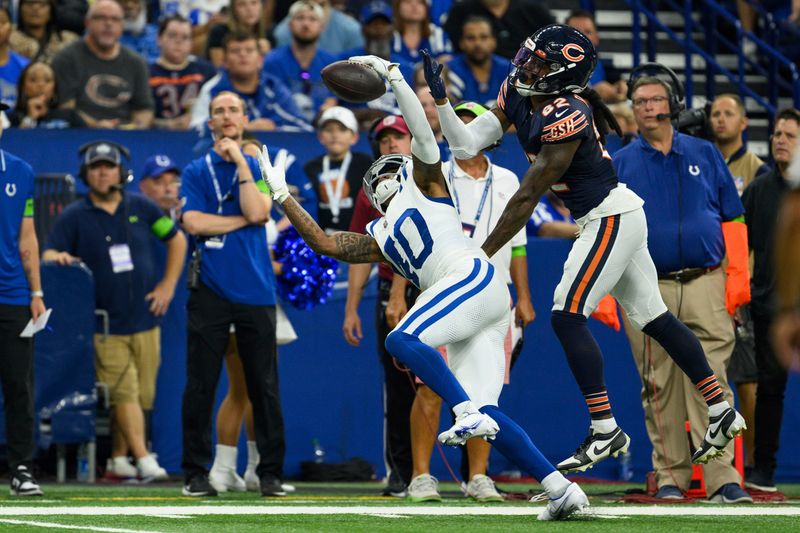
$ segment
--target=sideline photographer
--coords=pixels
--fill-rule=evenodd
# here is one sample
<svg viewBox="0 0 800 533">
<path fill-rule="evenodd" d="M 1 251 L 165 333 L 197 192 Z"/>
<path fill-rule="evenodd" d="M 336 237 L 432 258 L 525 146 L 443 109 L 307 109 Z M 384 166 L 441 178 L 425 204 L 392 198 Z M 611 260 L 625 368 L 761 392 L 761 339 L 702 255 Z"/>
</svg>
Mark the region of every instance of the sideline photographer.
<svg viewBox="0 0 800 533">
<path fill-rule="evenodd" d="M 743 222 L 743 208 L 730 174 L 718 150 L 710 142 L 678 132 L 672 123 L 681 114 L 683 89 L 673 72 L 659 65 L 650 64 L 632 74 L 629 93 L 640 136 L 615 154 L 614 165 L 621 181 L 645 201 L 651 255 L 658 272 L 660 292 L 669 310 L 696 334 L 728 402 L 733 405 L 733 397 L 725 376 L 734 343 L 733 315 L 737 308 L 750 300 L 746 226 Z M 657 498 L 680 499 L 689 486 L 692 475 L 691 453 L 682 421 L 690 420 L 691 439 L 696 448 L 702 442 L 704 429 L 708 423 L 706 406 L 703 397 L 662 348 L 645 335 L 635 330 L 626 321 L 626 330 L 643 384 L 643 404 L 648 434 L 653 445 L 653 462 L 658 487 Z M 741 477 L 732 465 L 733 445 L 731 441 L 721 458 L 703 466 L 710 501 L 721 503 L 753 502 L 751 497 L 741 489 Z M 727 254 L 729 264 L 725 270 L 720 267 Z"/>
</svg>

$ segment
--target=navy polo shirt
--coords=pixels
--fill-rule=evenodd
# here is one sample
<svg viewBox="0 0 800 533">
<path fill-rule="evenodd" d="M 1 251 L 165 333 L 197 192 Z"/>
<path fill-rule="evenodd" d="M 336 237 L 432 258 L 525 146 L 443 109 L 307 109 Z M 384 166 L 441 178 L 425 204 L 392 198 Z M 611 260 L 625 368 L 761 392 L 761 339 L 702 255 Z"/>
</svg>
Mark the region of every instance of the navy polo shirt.
<svg viewBox="0 0 800 533">
<path fill-rule="evenodd" d="M 658 272 L 672 272 L 686 268 L 709 267 L 720 264 L 726 253 L 721 224 L 743 215 L 744 210 L 728 168 L 715 146 L 707 141 L 675 132 L 671 151 L 665 155 L 648 144 L 642 135 L 614 154 L 613 163 L 620 180 L 645 201 L 644 208 L 647 217 L 649 250 Z"/>
<path fill-rule="evenodd" d="M 48 239 L 46 249 L 65 251 L 80 258 L 92 271 L 95 285 L 96 308 L 105 310 L 109 313 L 110 333 L 116 335 L 126 335 L 148 330 L 158 325 L 158 318 L 151 313 L 145 297 L 161 279 L 163 270 L 154 252 L 153 237 L 165 241 L 171 239 L 178 230 L 176 225 L 149 199 L 139 194 L 125 192 L 121 203 L 113 215 L 94 205 L 88 196 L 69 205 L 57 219 Z M 133 266 L 132 270 L 114 273 L 110 253 L 110 246 L 126 244 L 129 248 Z M 102 323 L 98 321 L 97 332 L 102 332 Z"/>
<path fill-rule="evenodd" d="M 19 249 L 20 226 L 24 217 L 33 217 L 34 175 L 30 165 L 17 157 L 0 149 L 0 304 L 29 306 L 30 302 L 29 286 L 21 261 Z"/>
<path fill-rule="evenodd" d="M 211 247 L 206 242 L 203 246 L 200 281 L 221 297 L 233 303 L 262 306 L 275 304 L 275 280 L 268 248 L 265 226 L 249 225 L 221 236 L 223 243 L 221 248 Z M 182 171 L 181 190 L 184 202 L 182 212 L 197 211 L 209 214 L 220 214 L 224 216 L 243 215 L 240 208 L 238 177 L 235 164 L 224 160 L 215 151 L 210 150 L 207 155 L 193 161 Z M 259 181 L 259 188 L 265 187 L 256 160 L 249 156 L 245 156 L 254 179 Z M 215 174 L 222 202 L 217 195 L 213 176 Z"/>
</svg>

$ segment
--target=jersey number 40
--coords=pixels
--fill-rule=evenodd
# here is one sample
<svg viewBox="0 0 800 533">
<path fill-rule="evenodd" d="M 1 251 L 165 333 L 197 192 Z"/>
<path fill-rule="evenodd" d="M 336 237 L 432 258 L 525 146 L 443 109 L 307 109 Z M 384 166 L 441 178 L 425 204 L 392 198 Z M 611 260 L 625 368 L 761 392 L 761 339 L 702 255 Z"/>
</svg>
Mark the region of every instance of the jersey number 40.
<svg viewBox="0 0 800 533">
<path fill-rule="evenodd" d="M 416 271 L 420 270 L 427 259 L 433 251 L 433 240 L 428 227 L 422 215 L 417 209 L 409 208 L 396 220 L 392 233 L 387 240 L 385 246 L 385 253 L 400 273 L 419 287 L 420 283 Z"/>
</svg>

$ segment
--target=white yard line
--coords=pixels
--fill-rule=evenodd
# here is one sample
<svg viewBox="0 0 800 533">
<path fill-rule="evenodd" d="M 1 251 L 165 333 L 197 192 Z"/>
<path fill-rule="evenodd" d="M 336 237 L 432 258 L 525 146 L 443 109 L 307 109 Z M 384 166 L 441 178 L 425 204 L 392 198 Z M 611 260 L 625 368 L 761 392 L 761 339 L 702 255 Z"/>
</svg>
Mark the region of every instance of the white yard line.
<svg viewBox="0 0 800 533">
<path fill-rule="evenodd" d="M 91 526 L 83 526 L 46 522 L 24 520 L 6 519 L 0 519 L 0 524 L 6 524 L 32 526 L 43 528 L 48 528 L 89 531 L 97 532 L 120 533 L 160 533 L 155 531 L 135 530 L 131 529 Z"/>
<path fill-rule="evenodd" d="M 473 515 L 522 516 L 537 515 L 543 510 L 544 506 L 495 506 L 455 507 L 439 506 L 433 507 L 411 506 L 360 506 L 346 507 L 324 506 L 276 506 L 272 505 L 256 506 L 232 505 L 188 506 L 125 506 L 103 507 L 0 507 L 0 517 L 9 516 L 165 516 L 242 515 L 333 515 L 456 516 Z M 800 507 L 778 506 L 714 506 L 705 507 L 672 505 L 674 506 L 593 506 L 584 514 L 612 516 L 800 516 Z"/>
</svg>

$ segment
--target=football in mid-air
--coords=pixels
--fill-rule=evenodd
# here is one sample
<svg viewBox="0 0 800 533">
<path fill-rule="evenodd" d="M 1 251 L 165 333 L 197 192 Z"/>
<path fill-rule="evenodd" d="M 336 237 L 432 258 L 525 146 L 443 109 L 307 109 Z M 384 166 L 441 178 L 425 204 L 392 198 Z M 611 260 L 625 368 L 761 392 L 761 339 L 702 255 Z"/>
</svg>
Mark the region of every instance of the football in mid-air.
<svg viewBox="0 0 800 533">
<path fill-rule="evenodd" d="M 321 76 L 327 87 L 338 97 L 349 102 L 361 103 L 373 100 L 383 95 L 386 90 L 384 81 L 374 69 L 366 65 L 348 60 L 342 60 L 330 64 L 322 69 Z"/>
</svg>

